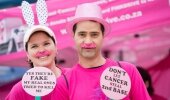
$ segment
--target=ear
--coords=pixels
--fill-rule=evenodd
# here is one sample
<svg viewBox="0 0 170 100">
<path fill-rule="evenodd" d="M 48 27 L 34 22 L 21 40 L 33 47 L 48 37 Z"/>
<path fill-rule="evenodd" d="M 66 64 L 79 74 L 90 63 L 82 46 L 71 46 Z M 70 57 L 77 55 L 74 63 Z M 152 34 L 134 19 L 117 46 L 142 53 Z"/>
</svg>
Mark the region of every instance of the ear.
<svg viewBox="0 0 170 100">
<path fill-rule="evenodd" d="M 147 81 L 145 83 L 147 89 L 149 86 L 149 81 Z"/>
<path fill-rule="evenodd" d="M 58 49 L 56 45 L 55 50 L 56 55 L 58 55 Z"/>
<path fill-rule="evenodd" d="M 28 59 L 30 59 L 30 57 L 28 51 L 26 53 Z"/>
<path fill-rule="evenodd" d="M 47 20 L 48 16 L 47 6 L 44 0 L 38 0 L 36 6 L 37 15 L 38 19 L 40 25 L 45 25 Z"/>
<path fill-rule="evenodd" d="M 31 7 L 29 3 L 25 1 L 22 1 L 21 7 L 22 9 L 22 13 L 25 20 L 28 26 L 30 27 L 34 25 L 34 15 Z"/>
</svg>

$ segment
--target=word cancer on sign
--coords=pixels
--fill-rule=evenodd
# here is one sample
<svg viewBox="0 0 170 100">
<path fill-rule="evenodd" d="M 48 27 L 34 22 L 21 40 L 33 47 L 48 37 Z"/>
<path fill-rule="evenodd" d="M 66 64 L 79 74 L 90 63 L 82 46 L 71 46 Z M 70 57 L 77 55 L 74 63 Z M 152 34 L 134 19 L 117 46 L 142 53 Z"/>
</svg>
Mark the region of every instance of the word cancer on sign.
<svg viewBox="0 0 170 100">
<path fill-rule="evenodd" d="M 110 81 L 118 83 L 122 85 L 126 85 L 127 87 L 127 81 L 116 78 L 111 77 L 109 76 L 105 76 L 105 79 Z"/>
</svg>

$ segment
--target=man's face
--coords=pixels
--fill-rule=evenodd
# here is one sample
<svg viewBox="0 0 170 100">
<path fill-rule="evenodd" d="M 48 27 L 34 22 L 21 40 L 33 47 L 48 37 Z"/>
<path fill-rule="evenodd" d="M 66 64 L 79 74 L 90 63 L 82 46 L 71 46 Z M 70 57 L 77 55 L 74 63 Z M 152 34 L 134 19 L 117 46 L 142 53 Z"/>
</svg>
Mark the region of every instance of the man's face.
<svg viewBox="0 0 170 100">
<path fill-rule="evenodd" d="M 75 42 L 78 52 L 79 56 L 85 58 L 94 58 L 98 56 L 99 56 L 99 53 L 100 55 L 103 39 L 103 35 L 101 30 L 101 26 L 100 23 L 92 21 L 82 21 L 77 23 L 77 27 L 74 34 L 74 38 Z"/>
</svg>

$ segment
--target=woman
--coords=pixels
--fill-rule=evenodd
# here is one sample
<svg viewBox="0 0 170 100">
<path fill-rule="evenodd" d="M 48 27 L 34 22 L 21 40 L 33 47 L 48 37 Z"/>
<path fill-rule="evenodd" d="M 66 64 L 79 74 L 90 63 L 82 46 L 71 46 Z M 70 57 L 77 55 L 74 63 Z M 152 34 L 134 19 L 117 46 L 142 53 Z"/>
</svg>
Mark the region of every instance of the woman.
<svg viewBox="0 0 170 100">
<path fill-rule="evenodd" d="M 64 70 L 63 70 L 57 66 L 56 56 L 57 52 L 56 43 L 57 45 L 57 43 L 54 32 L 49 28 L 45 26 L 39 25 L 35 26 L 32 27 L 32 28 L 28 30 L 24 37 L 24 48 L 26 52 L 28 59 L 28 61 L 31 67 L 38 67 L 36 66 L 46 67 L 50 69 L 55 74 L 56 78 L 60 76 L 62 76 L 60 75 L 66 71 Z M 6 98 L 6 100 L 34 100 L 35 97 L 32 96 L 26 93 L 23 89 L 20 81 L 14 86 Z M 40 100 L 50 100 L 51 96 L 51 94 L 49 94 L 40 98 L 42 99 Z"/>
<path fill-rule="evenodd" d="M 28 60 L 29 63 L 31 67 L 38 66 L 44 66 L 50 69 L 55 73 L 56 77 L 59 77 L 61 74 L 61 69 L 57 67 L 56 62 L 57 64 L 56 57 L 57 51 L 56 44 L 56 40 L 55 36 L 53 32 L 50 28 L 43 26 L 39 25 L 34 27 L 28 31 L 24 37 L 24 47 L 27 54 Z"/>
</svg>

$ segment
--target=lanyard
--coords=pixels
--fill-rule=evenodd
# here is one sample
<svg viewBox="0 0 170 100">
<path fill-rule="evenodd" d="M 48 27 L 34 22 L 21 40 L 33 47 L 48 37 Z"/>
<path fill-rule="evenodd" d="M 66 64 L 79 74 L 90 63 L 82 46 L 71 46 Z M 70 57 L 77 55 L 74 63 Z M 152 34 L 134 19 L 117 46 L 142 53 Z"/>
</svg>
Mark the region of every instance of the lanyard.
<svg viewBox="0 0 170 100">
<path fill-rule="evenodd" d="M 35 100 L 41 100 L 41 96 L 35 96 Z"/>
</svg>

